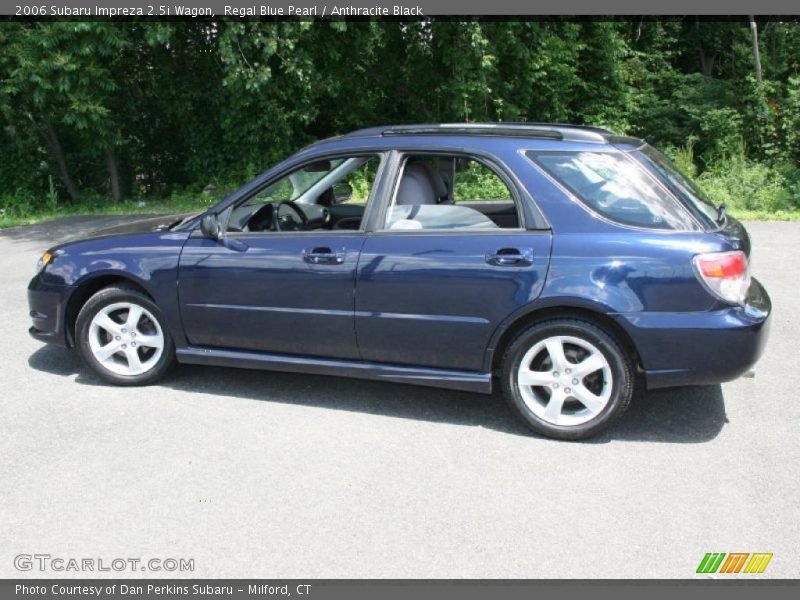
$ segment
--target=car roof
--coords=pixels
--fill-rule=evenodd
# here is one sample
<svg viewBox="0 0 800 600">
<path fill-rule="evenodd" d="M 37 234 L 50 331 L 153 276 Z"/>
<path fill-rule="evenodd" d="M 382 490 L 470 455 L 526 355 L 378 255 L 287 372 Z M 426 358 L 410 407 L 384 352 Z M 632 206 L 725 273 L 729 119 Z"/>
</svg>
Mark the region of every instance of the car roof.
<svg viewBox="0 0 800 600">
<path fill-rule="evenodd" d="M 443 123 L 394 125 L 376 126 L 352 131 L 348 133 L 319 141 L 303 149 L 304 152 L 332 144 L 352 142 L 375 142 L 383 146 L 392 146 L 391 137 L 403 137 L 406 141 L 410 138 L 424 138 L 431 140 L 436 137 L 454 139 L 468 140 L 473 144 L 478 138 L 487 137 L 497 138 L 549 142 L 563 142 L 575 144 L 624 144 L 634 147 L 643 145 L 643 140 L 618 135 L 610 129 L 594 126 L 558 123 L 520 122 L 495 122 L 493 123 Z"/>
<path fill-rule="evenodd" d="M 608 129 L 593 126 L 556 123 L 499 122 L 495 123 L 447 123 L 382 126 L 361 129 L 345 134 L 341 138 L 383 137 L 400 135 L 407 136 L 422 135 L 477 136 L 486 135 L 504 137 L 539 138 L 572 141 L 605 143 L 611 137 L 616 137 L 615 133 Z"/>
</svg>

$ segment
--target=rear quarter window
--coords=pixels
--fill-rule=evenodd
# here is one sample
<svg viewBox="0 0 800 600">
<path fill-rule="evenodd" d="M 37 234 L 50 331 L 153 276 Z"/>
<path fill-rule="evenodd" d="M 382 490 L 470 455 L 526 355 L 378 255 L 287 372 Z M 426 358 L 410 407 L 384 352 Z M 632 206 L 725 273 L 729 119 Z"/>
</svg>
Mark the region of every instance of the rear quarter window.
<svg viewBox="0 0 800 600">
<path fill-rule="evenodd" d="M 639 164 L 618 151 L 528 151 L 527 156 L 593 211 L 612 221 L 625 225 L 660 230 L 694 231 L 698 229 L 697 224 L 679 201 L 647 174 Z"/>
</svg>

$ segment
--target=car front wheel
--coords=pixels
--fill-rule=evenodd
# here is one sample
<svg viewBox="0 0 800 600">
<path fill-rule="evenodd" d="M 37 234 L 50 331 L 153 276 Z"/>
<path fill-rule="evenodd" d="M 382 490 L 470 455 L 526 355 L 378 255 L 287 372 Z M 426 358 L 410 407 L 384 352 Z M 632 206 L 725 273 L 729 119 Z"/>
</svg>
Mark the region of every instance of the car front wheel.
<svg viewBox="0 0 800 600">
<path fill-rule="evenodd" d="M 174 363 L 174 346 L 160 310 L 152 300 L 138 289 L 114 285 L 99 291 L 88 300 L 79 313 L 76 323 L 76 345 L 86 364 L 104 380 L 117 385 L 145 385 L 155 381 L 165 374 Z"/>
<path fill-rule="evenodd" d="M 508 348 L 503 358 L 502 383 L 504 395 L 514 412 L 534 431 L 552 438 L 575 440 L 593 436 L 604 430 L 625 411 L 632 399 L 634 388 L 634 371 L 632 358 L 609 333 L 591 323 L 574 319 L 554 319 L 535 324 L 518 335 Z"/>
</svg>

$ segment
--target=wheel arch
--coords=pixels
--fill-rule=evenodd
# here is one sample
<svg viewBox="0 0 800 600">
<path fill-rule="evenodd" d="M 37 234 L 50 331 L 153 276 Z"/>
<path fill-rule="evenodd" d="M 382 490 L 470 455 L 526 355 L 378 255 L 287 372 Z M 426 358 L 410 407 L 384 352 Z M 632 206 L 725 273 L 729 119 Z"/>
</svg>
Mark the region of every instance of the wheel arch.
<svg viewBox="0 0 800 600">
<path fill-rule="evenodd" d="M 75 329 L 78 315 L 82 307 L 95 293 L 109 286 L 123 284 L 142 292 L 151 300 L 155 301 L 153 296 L 144 284 L 136 278 L 126 273 L 114 272 L 106 272 L 104 273 L 93 273 L 77 283 L 67 302 L 65 312 L 65 323 L 67 344 L 71 347 L 75 347 Z"/>
<path fill-rule="evenodd" d="M 495 373 L 500 369 L 500 363 L 507 347 L 521 331 L 537 322 L 557 318 L 572 318 L 589 322 L 602 328 L 615 338 L 633 358 L 636 370 L 642 370 L 642 361 L 637 347 L 630 335 L 620 323 L 603 310 L 603 306 L 582 304 L 566 301 L 548 301 L 548 302 L 530 307 L 521 314 L 514 315 L 496 331 L 487 350 L 486 364 L 489 371 Z"/>
</svg>

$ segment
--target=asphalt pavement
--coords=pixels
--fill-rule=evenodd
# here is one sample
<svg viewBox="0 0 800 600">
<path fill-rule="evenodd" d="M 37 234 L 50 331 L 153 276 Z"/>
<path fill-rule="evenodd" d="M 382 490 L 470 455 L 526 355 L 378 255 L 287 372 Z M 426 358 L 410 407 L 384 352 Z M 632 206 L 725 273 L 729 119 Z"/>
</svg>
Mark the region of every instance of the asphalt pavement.
<svg viewBox="0 0 800 600">
<path fill-rule="evenodd" d="M 800 573 L 800 382 L 799 223 L 750 223 L 755 275 L 766 285 L 774 304 L 771 338 L 754 376 L 718 386 L 688 388 L 648 393 L 604 436 L 579 444 L 538 438 L 516 423 L 500 397 L 327 377 L 183 366 L 158 386 L 120 389 L 103 384 L 86 370 L 74 352 L 40 344 L 28 336 L 26 288 L 39 254 L 56 241 L 122 220 L 94 216 L 0 231 L 0 482 L 0 577 L 165 576 L 166 572 L 87 572 L 17 571 L 13 559 L 20 554 L 48 554 L 54 558 L 194 559 L 194 571 L 175 574 L 198 577 L 563 578 L 691 577 L 706 552 L 770 552 L 774 559 L 761 577 L 797 577 Z"/>
</svg>

